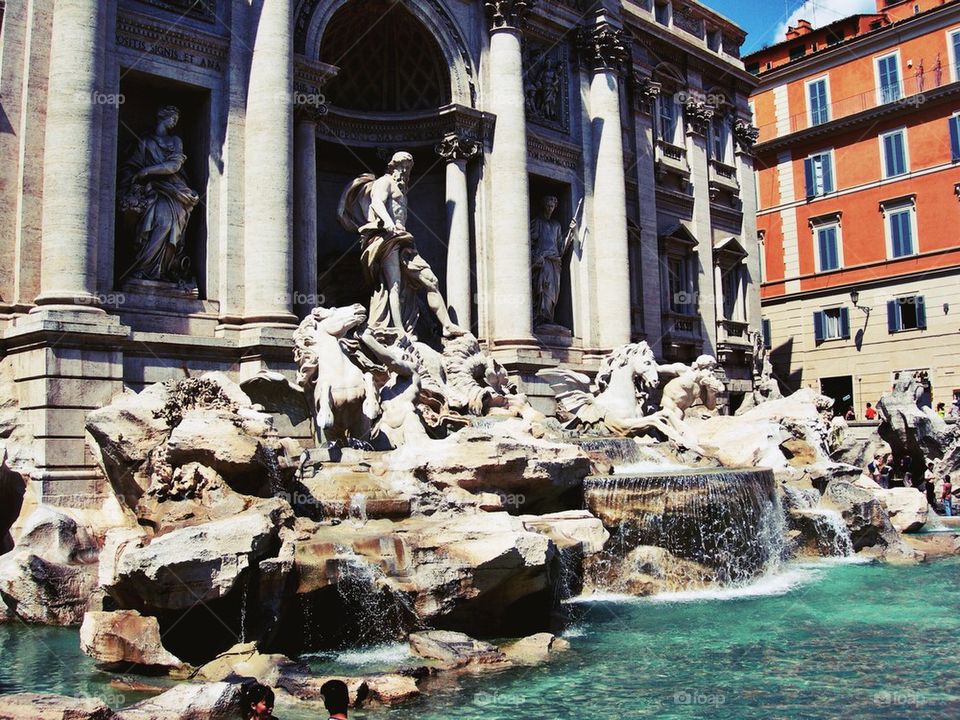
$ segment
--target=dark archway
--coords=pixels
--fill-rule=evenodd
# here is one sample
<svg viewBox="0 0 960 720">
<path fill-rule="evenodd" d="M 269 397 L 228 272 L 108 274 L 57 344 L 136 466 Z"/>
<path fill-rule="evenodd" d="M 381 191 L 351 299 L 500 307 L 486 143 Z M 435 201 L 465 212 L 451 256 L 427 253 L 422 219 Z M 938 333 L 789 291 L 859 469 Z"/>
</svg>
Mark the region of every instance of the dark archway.
<svg viewBox="0 0 960 720">
<path fill-rule="evenodd" d="M 326 93 L 332 105 L 346 109 L 373 112 L 405 112 L 438 108 L 451 102 L 449 70 L 438 43 L 425 26 L 400 4 L 389 0 L 353 0 L 335 13 L 325 30 L 320 52 L 320 60 L 340 67 L 339 75 L 329 83 Z"/>
</svg>

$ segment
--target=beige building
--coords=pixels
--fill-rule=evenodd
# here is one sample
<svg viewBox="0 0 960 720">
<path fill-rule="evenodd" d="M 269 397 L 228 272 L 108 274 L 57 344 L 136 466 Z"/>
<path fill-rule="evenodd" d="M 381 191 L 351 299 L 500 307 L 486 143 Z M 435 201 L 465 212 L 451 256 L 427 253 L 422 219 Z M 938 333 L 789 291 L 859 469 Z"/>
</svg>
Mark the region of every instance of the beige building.
<svg viewBox="0 0 960 720">
<path fill-rule="evenodd" d="M 624 343 L 646 339 L 662 360 L 689 360 L 705 352 L 720 358 L 733 404 L 751 387 L 752 329 L 759 328 L 759 268 L 748 96 L 755 82 L 738 57 L 743 31 L 697 2 L 541 0 L 270 0 L 264 4 L 225 0 L 5 0 L 0 39 L 0 300 L 3 357 L 15 376 L 18 399 L 36 439 L 37 482 L 47 497 L 95 492 L 99 479 L 84 439 L 84 414 L 122 390 L 217 368 L 243 381 L 268 368 L 293 376 L 292 331 L 314 304 L 340 305 L 369 299 L 356 238 L 336 222 L 343 187 L 362 172 L 380 173 L 398 149 L 414 155 L 408 228 L 436 274 L 454 320 L 473 331 L 539 405 L 549 407 L 552 392 L 534 374 L 559 365 L 592 372 L 603 354 Z M 579 222 L 571 251 L 563 257 L 553 323 L 535 323 L 530 224 L 546 195 L 558 197 L 557 221 Z"/>
</svg>

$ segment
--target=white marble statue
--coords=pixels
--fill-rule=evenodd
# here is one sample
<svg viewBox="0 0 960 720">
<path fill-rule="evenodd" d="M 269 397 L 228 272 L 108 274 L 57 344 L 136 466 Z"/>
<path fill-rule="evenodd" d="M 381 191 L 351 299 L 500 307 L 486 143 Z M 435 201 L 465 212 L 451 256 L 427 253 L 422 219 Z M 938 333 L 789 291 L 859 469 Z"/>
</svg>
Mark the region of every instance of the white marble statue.
<svg viewBox="0 0 960 720">
<path fill-rule="evenodd" d="M 179 120 L 179 109 L 173 106 L 165 106 L 158 111 L 156 129 L 140 139 L 121 168 L 119 180 L 120 210 L 137 215 L 137 220 L 134 241 L 136 255 L 132 265 L 121 275 L 121 283 L 128 278 L 183 283 L 190 280 L 190 264 L 185 245 L 185 233 L 192 211 L 199 202 L 199 195 L 188 185 L 182 169 L 186 160 L 181 139 L 171 133 Z"/>
<path fill-rule="evenodd" d="M 418 252 L 412 235 L 406 230 L 409 181 L 413 166 L 413 156 L 405 152 L 398 152 L 392 158 L 385 174 L 378 178 L 370 174 L 361 175 L 348 186 L 341 197 L 338 214 L 343 227 L 360 235 L 364 267 L 374 288 L 369 310 L 369 326 L 376 331 L 413 335 L 419 315 L 417 295 L 420 290 L 425 290 L 428 306 L 441 324 L 444 337 L 456 337 L 466 332 L 452 322 L 439 287 L 439 281 L 427 262 Z"/>
<path fill-rule="evenodd" d="M 627 436 L 645 435 L 655 432 L 684 447 L 696 448 L 696 437 L 684 423 L 686 412 L 698 402 L 710 411 L 716 409 L 717 397 L 725 388 L 716 373 L 717 363 L 712 356 L 700 356 L 691 367 L 679 363 L 659 365 L 648 343 L 622 345 L 604 358 L 594 384 L 585 375 L 563 369 L 539 371 L 538 376 L 546 379 L 554 390 L 558 404 L 570 427 L 582 427 Z"/>
<path fill-rule="evenodd" d="M 555 325 L 556 307 L 559 298 L 562 275 L 563 260 L 573 241 L 577 227 L 576 218 L 572 219 L 565 233 L 560 222 L 553 218 L 558 206 L 558 198 L 547 196 L 543 198 L 542 213 L 530 222 L 530 238 L 533 255 L 534 327 Z"/>
</svg>

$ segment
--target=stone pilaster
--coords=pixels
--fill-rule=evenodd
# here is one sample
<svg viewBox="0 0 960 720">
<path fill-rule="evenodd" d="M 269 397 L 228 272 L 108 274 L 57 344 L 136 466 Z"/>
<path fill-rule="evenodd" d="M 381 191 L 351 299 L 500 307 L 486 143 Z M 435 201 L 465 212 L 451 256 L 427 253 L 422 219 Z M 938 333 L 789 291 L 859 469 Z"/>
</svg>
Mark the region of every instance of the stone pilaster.
<svg viewBox="0 0 960 720">
<path fill-rule="evenodd" d="M 467 167 L 469 161 L 480 154 L 480 144 L 455 134 L 450 134 L 435 148 L 438 155 L 446 161 L 446 196 L 448 243 L 447 249 L 446 296 L 448 307 L 455 322 L 464 328 L 470 329 L 472 321 L 470 242 L 470 227 Z"/>
<path fill-rule="evenodd" d="M 579 39 L 584 61 L 592 73 L 589 96 L 589 112 L 595 156 L 593 191 L 593 244 L 588 250 L 597 280 L 595 288 L 598 313 L 592 341 L 600 350 L 607 350 L 631 341 L 631 315 L 625 174 L 620 105 L 620 74 L 627 55 L 623 31 L 601 18 L 597 24 L 582 30 Z"/>
<path fill-rule="evenodd" d="M 489 109 L 496 117 L 495 132 L 488 165 L 491 179 L 492 201 L 492 219 L 486 256 L 488 284 L 486 302 L 488 339 L 492 345 L 533 345 L 532 290 L 529 238 L 530 203 L 527 170 L 527 136 L 521 43 L 521 28 L 532 3 L 519 0 L 484 0 L 490 27 L 490 44 L 488 60 L 488 87 Z"/>
<path fill-rule="evenodd" d="M 260 5 L 259 13 L 251 16 L 251 39 L 252 55 L 247 92 L 245 128 L 245 201 L 244 280 L 245 300 L 244 321 L 249 324 L 286 325 L 296 320 L 293 310 L 293 181 L 294 173 L 293 74 L 293 0 L 271 0 Z"/>
<path fill-rule="evenodd" d="M 318 304 L 317 290 L 318 272 L 317 266 L 318 238 L 317 171 L 317 122 L 314 114 L 306 111 L 298 111 L 295 118 L 294 197 L 294 251 L 293 256 L 294 278 L 294 309 L 298 317 L 303 318 Z"/>
<path fill-rule="evenodd" d="M 751 329 L 760 331 L 762 314 L 760 298 L 762 251 L 757 232 L 757 198 L 753 148 L 759 136 L 759 130 L 748 121 L 741 118 L 734 121 L 733 134 L 737 144 L 736 161 L 740 191 L 741 208 L 743 215 L 742 243 L 750 256 L 745 260 L 748 270 L 748 276 L 743 283 L 752 285 L 756 288 L 756 292 L 747 292 L 746 311 L 746 320 L 750 325 Z"/>
<path fill-rule="evenodd" d="M 53 14 L 45 141 L 40 295 L 36 299 L 37 305 L 68 305 L 87 310 L 98 310 L 97 246 L 98 208 L 100 197 L 100 142 L 103 104 L 96 101 L 105 91 L 102 85 L 105 9 L 98 0 L 55 0 Z"/>
</svg>

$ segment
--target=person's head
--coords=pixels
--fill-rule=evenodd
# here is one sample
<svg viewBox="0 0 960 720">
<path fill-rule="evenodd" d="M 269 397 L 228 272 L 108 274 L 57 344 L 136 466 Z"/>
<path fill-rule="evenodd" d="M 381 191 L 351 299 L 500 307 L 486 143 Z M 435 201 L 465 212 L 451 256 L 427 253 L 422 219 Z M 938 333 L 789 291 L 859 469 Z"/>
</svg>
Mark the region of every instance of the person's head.
<svg viewBox="0 0 960 720">
<path fill-rule="evenodd" d="M 275 695 L 272 689 L 258 682 L 253 682 L 243 686 L 243 706 L 245 713 L 244 717 L 250 720 L 264 720 L 271 717 L 275 702 Z"/>
<path fill-rule="evenodd" d="M 937 410 L 941 410 L 945 409 L 945 403 L 943 402 L 939 402 L 937 405 Z"/>
<path fill-rule="evenodd" d="M 870 409 L 871 407 L 872 409 L 872 404 L 869 402 L 866 404 L 866 408 Z"/>
<path fill-rule="evenodd" d="M 158 114 L 157 112 L 158 123 L 164 125 L 168 130 L 174 128 L 177 124 L 179 120 L 179 110 L 176 106 L 168 105 L 159 109 Z"/>
<path fill-rule="evenodd" d="M 548 195 L 543 198 L 542 206 L 545 218 L 551 218 L 559 205 L 559 201 L 556 196 Z"/>
<path fill-rule="evenodd" d="M 343 681 L 334 679 L 326 682 L 321 686 L 321 691 L 326 709 L 331 715 L 338 714 L 346 715 L 349 708 L 349 694 L 347 686 Z"/>
</svg>

